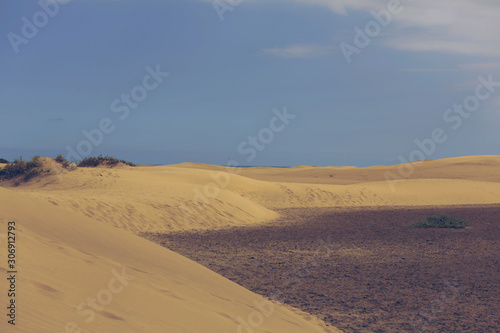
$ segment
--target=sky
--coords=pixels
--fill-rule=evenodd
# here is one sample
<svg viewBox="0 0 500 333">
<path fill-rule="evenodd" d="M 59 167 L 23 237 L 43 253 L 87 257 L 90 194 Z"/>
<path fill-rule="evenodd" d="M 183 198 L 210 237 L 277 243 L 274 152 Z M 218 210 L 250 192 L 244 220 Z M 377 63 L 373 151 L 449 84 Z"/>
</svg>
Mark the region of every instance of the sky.
<svg viewBox="0 0 500 333">
<path fill-rule="evenodd" d="M 323 166 L 398 164 L 408 161 L 470 155 L 500 155 L 500 2 L 496 0 L 419 0 L 139 0 L 66 0 L 16 1 L 0 0 L 0 157 L 10 160 L 20 156 L 28 158 L 35 154 L 52 157 L 60 153 L 72 160 L 106 154 L 143 164 L 170 164 L 188 162 L 218 164 L 278 166 L 314 165 Z"/>
</svg>

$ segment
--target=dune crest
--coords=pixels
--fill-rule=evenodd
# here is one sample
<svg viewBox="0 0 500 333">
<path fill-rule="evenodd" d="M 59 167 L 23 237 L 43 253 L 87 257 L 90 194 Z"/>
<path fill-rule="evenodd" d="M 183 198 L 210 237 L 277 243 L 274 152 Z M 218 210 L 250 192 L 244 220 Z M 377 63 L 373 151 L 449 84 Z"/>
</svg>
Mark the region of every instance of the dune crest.
<svg viewBox="0 0 500 333">
<path fill-rule="evenodd" d="M 78 328 L 88 332 L 207 332 L 239 332 L 240 318 L 247 323 L 251 314 L 257 318 L 261 318 L 259 304 L 273 311 L 269 316 L 262 315 L 262 322 L 258 327 L 259 331 L 280 332 L 339 332 L 333 328 L 328 328 L 316 319 L 301 312 L 278 304 L 272 304 L 260 296 L 175 253 L 128 232 L 117 229 L 62 207 L 51 205 L 44 200 L 0 188 L 0 227 L 5 231 L 7 220 L 15 220 L 17 225 L 18 263 L 18 286 L 21 291 L 17 299 L 19 311 L 15 332 L 77 332 Z M 7 328 L 6 320 L 2 320 L 0 328 L 3 333 Z M 6 262 L 1 262 L 0 271 L 6 271 Z M 5 291 L 7 281 L 2 279 L 1 288 Z"/>
<path fill-rule="evenodd" d="M 273 209 L 295 207 L 359 207 L 487 204 L 500 203 L 500 173 L 500 156 L 474 156 L 424 162 L 420 165 L 411 165 L 413 172 L 410 177 L 387 183 L 384 178 L 385 172 L 398 172 L 398 168 L 411 166 L 381 166 L 365 168 L 343 167 L 248 168 L 229 169 L 225 167 L 190 163 L 168 166 L 140 166 L 133 168 L 80 168 L 71 172 L 63 172 L 30 182 L 13 190 L 44 199 L 54 205 L 63 207 L 100 221 L 134 233 L 217 228 L 265 223 L 279 217 Z"/>
</svg>

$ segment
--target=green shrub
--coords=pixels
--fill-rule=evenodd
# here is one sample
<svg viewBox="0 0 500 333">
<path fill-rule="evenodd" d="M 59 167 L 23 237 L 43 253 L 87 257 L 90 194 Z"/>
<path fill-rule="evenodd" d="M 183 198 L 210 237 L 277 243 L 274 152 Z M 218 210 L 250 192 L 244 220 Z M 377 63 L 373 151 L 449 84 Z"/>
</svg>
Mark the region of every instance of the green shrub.
<svg viewBox="0 0 500 333">
<path fill-rule="evenodd" d="M 38 155 L 34 155 L 31 160 L 27 162 L 26 161 L 26 166 L 28 170 L 31 170 L 42 166 L 42 161 L 41 163 L 40 156 Z"/>
<path fill-rule="evenodd" d="M 56 162 L 62 165 L 62 167 L 66 169 L 70 166 L 70 162 L 64 157 L 63 156 L 62 154 L 58 154 L 56 158 L 55 159 Z"/>
<path fill-rule="evenodd" d="M 24 161 L 21 156 L 19 159 L 15 159 L 14 162 L 8 164 L 0 170 L 0 179 L 4 179 L 7 180 L 22 176 L 24 180 L 28 180 L 40 174 L 42 170 L 42 163 L 40 159 L 40 156 L 36 155 L 29 161 Z"/>
<path fill-rule="evenodd" d="M 80 161 L 77 166 L 80 167 L 96 167 L 100 165 L 104 165 L 112 167 L 116 166 L 118 163 L 122 163 L 129 166 L 136 166 L 134 163 L 123 160 L 120 160 L 114 157 L 110 156 L 104 156 L 100 155 L 96 157 L 87 157 Z"/>
<path fill-rule="evenodd" d="M 414 222 L 409 226 L 419 228 L 464 228 L 470 225 L 466 220 L 460 218 L 451 216 L 443 215 L 433 215 L 423 219 Z"/>
<path fill-rule="evenodd" d="M 1 158 L 0 159 L 0 163 L 7 164 L 9 163 L 9 161 L 5 159 Z"/>
</svg>

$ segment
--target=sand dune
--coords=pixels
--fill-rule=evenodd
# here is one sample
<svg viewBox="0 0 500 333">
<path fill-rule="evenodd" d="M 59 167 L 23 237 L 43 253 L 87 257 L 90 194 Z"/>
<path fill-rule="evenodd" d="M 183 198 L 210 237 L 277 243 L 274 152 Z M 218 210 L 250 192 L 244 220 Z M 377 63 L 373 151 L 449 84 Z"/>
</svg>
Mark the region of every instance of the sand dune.
<svg viewBox="0 0 500 333">
<path fill-rule="evenodd" d="M 189 170 L 172 167 L 139 167 L 135 168 L 111 169 L 102 168 L 90 169 L 82 168 L 69 173 L 63 173 L 56 176 L 50 176 L 15 189 L 31 196 L 42 197 L 54 205 L 65 207 L 84 215 L 135 233 L 195 229 L 206 229 L 223 226 L 251 224 L 270 220 L 278 216 L 276 213 L 247 198 L 243 197 L 236 192 L 224 189 L 217 185 L 208 170 Z M 231 180 L 231 186 L 246 187 L 247 183 Z M 244 178 L 238 177 L 252 183 L 266 183 Z"/>
<path fill-rule="evenodd" d="M 387 173 L 399 178 L 408 179 L 463 179 L 492 182 L 500 182 L 500 174 L 497 170 L 500 166 L 500 156 L 468 156 L 425 161 L 391 166 L 376 166 L 363 168 L 355 167 L 324 167 L 304 166 L 289 168 L 249 168 L 243 169 L 241 175 L 251 178 L 270 181 L 329 184 L 338 184 L 342 185 L 368 182 L 385 181 Z"/>
<path fill-rule="evenodd" d="M 17 221 L 19 242 L 19 284 L 23 290 L 19 297 L 23 312 L 17 332 L 71 332 L 71 321 L 90 332 L 238 332 L 238 318 L 246 318 L 256 311 L 253 301 L 266 302 L 262 298 L 183 257 L 138 237 L 133 233 L 201 229 L 262 224 L 278 217 L 277 208 L 300 207 L 358 207 L 485 204 L 500 203 L 500 156 L 476 156 L 425 162 L 419 165 L 379 166 L 368 168 L 342 167 L 249 168 L 229 170 L 225 167 L 186 163 L 179 165 L 106 168 L 82 168 L 69 172 L 60 168 L 50 160 L 43 159 L 49 171 L 42 177 L 18 186 L 11 182 L 3 182 L 0 191 L 0 219 L 2 233 L 9 218 Z M 328 332 L 321 323 L 295 310 L 276 305 L 274 315 L 265 318 L 257 332 Z M 94 318 L 88 307 L 83 304 L 78 315 L 76 307 L 99 294 L 113 298 Z M 118 284 L 109 285 L 124 268 L 125 275 L 136 276 L 117 294 L 110 293 L 107 289 L 120 289 Z M 399 167 L 412 173 L 392 185 L 385 180 L 385 172 L 397 173 Z M 3 261 L 0 270 L 7 270 Z"/>
<path fill-rule="evenodd" d="M 227 167 L 188 163 L 170 166 L 147 166 L 115 168 L 78 169 L 74 171 L 54 174 L 13 189 L 29 195 L 43 198 L 54 205 L 61 206 L 95 219 L 135 233 L 198 229 L 247 225 L 269 222 L 279 215 L 272 209 L 292 207 L 335 207 L 491 204 L 500 202 L 500 172 L 500 156 L 478 156 L 429 161 L 409 169 L 408 165 L 387 167 L 381 166 L 366 168 L 343 167 L 339 168 L 331 167 L 322 168 L 306 166 L 291 168 L 243 168 L 231 169 L 229 173 Z M 395 172 L 401 167 L 414 171 L 410 177 L 390 182 L 384 180 L 384 172 Z M 350 184 L 332 184 L 332 182 L 348 183 Z"/>
<path fill-rule="evenodd" d="M 327 328 L 312 317 L 278 304 L 273 305 L 261 297 L 193 262 L 179 255 L 125 231 L 120 230 L 73 212 L 63 207 L 57 207 L 41 200 L 5 189 L 0 189 L 1 230 L 6 230 L 6 220 L 13 219 L 17 222 L 18 266 L 19 310 L 16 328 L 7 327 L 6 320 L 1 320 L 1 332 L 78 332 L 73 327 L 78 327 L 88 332 L 246 332 L 244 328 L 238 329 L 239 319 L 263 324 L 257 327 L 259 332 L 337 332 L 332 328 Z M 263 304 L 265 311 L 272 309 L 272 313 L 268 316 L 261 314 L 254 303 Z M 86 304 L 89 298 L 97 298 L 98 312 Z M 6 272 L 6 265 L 3 260 L 0 264 L 0 271 Z M 6 290 L 6 280 L 2 279 L 2 290 Z"/>
</svg>

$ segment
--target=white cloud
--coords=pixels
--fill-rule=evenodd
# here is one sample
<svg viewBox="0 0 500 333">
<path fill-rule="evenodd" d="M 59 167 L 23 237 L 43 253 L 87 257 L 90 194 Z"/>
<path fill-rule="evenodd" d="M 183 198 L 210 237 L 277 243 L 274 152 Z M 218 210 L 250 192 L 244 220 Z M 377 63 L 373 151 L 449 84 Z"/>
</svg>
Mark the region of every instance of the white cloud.
<svg viewBox="0 0 500 333">
<path fill-rule="evenodd" d="M 385 28 L 384 41 L 386 46 L 402 50 L 438 52 L 443 53 L 471 55 L 496 56 L 500 55 L 500 40 L 498 33 L 500 29 L 500 0 L 495 0 L 399 0 L 404 9 L 402 13 L 394 16 L 391 24 Z M 392 0 L 294 0 L 300 3 L 327 7 L 337 14 L 348 15 L 350 11 L 368 11 L 386 9 Z M 258 0 L 242 0 L 243 2 L 258 1 Z M 267 0 L 260 0 L 263 4 Z"/>
<path fill-rule="evenodd" d="M 404 9 L 401 14 L 393 16 L 393 22 L 387 28 L 390 32 L 384 41 L 387 46 L 403 50 L 440 52 L 445 53 L 458 53 L 468 55 L 498 56 L 500 52 L 500 39 L 498 35 L 500 28 L 500 21 L 497 17 L 500 13 L 500 1 L 496 0 L 421 0 L 417 1 L 401 0 L 401 4 Z M 366 11 L 386 9 L 391 0 L 296 0 L 305 3 L 325 6 L 339 14 L 346 15 L 349 10 L 359 10 Z"/>
<path fill-rule="evenodd" d="M 295 44 L 284 47 L 280 47 L 270 48 L 264 49 L 258 52 L 258 55 L 262 55 L 273 56 L 283 58 L 317 58 L 329 55 L 335 50 L 335 48 L 312 44 Z"/>
</svg>

